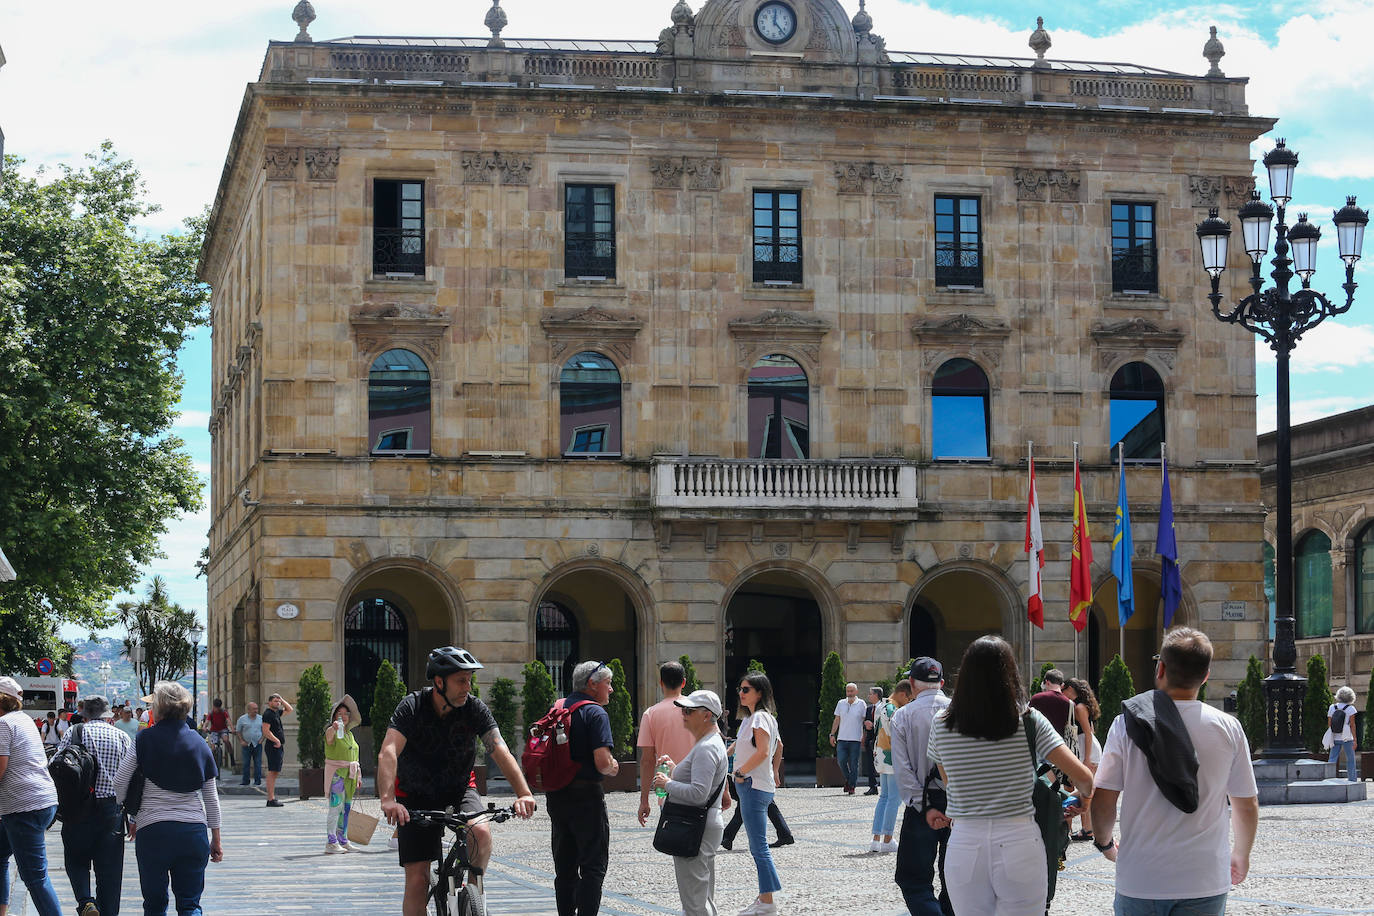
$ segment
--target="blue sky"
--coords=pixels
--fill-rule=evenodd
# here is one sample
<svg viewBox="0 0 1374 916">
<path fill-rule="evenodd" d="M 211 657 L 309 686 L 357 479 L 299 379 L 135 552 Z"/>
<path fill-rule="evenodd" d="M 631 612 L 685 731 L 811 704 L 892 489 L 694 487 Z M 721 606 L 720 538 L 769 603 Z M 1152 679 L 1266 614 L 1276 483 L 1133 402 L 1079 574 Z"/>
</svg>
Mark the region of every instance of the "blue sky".
<svg viewBox="0 0 1374 916">
<path fill-rule="evenodd" d="M 144 228 L 155 233 L 173 228 L 212 200 L 246 83 L 256 78 L 268 40 L 290 40 L 296 32 L 289 16 L 295 0 L 236 0 L 231 4 L 187 4 L 179 0 L 141 0 L 136 4 L 99 4 L 83 0 L 55 28 L 52 7 L 11 2 L 0 16 L 0 43 L 9 62 L 0 73 L 0 119 L 8 151 L 25 157 L 31 166 L 74 162 L 107 138 L 142 168 L 151 196 L 165 209 Z M 1277 131 L 1301 156 L 1292 211 L 1306 210 L 1326 228 L 1314 287 L 1332 293 L 1344 279 L 1328 220 L 1347 194 L 1358 194 L 1364 207 L 1374 204 L 1374 60 L 1367 41 L 1374 32 L 1374 2 L 1335 0 L 1318 5 L 1063 0 L 1036 9 L 1019 2 L 869 0 L 876 30 L 893 50 L 1032 56 L 1026 44 L 1036 15 L 1044 15 L 1053 40 L 1051 59 L 1124 61 L 1199 74 L 1207 68 L 1200 49 L 1215 24 L 1228 51 L 1220 66 L 1231 76 L 1248 76 L 1251 113 L 1281 118 Z M 1353 409 L 1374 399 L 1374 233 L 1357 278 L 1365 288 L 1351 313 L 1311 334 L 1295 354 L 1293 384 L 1295 422 Z M 504 0 L 508 37 L 653 38 L 668 21 L 674 0 L 601 0 L 594 4 L 549 0 Z M 487 0 L 320 0 L 311 33 L 319 39 L 354 34 L 481 35 Z M 187 381 L 178 429 L 202 473 L 208 472 L 209 440 L 206 430 L 211 398 L 209 332 L 203 329 L 187 344 L 179 360 Z M 205 582 L 194 578 L 194 566 L 209 524 L 208 511 L 175 521 L 163 541 L 164 557 L 145 571 L 167 577 L 176 600 L 204 614 Z M 1259 352 L 1259 429 L 1273 427 L 1273 359 L 1268 350 Z M 1257 157 L 1273 145 L 1268 137 L 1254 147 Z M 844 0 L 848 13 L 857 11 L 857 0 Z"/>
</svg>

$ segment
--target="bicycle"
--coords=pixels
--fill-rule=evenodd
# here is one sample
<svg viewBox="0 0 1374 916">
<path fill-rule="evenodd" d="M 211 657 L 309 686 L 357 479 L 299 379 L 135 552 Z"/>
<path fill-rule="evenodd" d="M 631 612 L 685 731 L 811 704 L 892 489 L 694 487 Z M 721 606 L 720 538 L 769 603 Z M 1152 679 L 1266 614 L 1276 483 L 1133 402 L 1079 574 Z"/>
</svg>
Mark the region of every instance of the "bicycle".
<svg viewBox="0 0 1374 916">
<path fill-rule="evenodd" d="M 454 840 L 447 854 L 437 861 L 431 877 L 430 896 L 433 916 L 486 916 L 485 900 L 468 879 L 483 875 L 468 861 L 467 828 L 475 824 L 488 822 L 501 823 L 516 815 L 513 808 L 496 808 L 493 802 L 483 811 L 472 813 L 457 812 L 451 807 L 443 811 L 410 810 L 410 822 L 425 825 L 437 824 L 454 833 Z"/>
</svg>

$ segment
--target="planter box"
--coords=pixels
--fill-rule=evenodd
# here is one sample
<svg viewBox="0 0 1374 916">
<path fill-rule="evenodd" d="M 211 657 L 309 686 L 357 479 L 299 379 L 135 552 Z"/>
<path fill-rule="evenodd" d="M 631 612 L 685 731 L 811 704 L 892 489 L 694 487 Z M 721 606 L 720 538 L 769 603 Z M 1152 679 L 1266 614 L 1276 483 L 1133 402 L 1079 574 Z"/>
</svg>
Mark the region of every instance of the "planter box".
<svg viewBox="0 0 1374 916">
<path fill-rule="evenodd" d="M 605 776 L 603 785 L 606 792 L 639 792 L 638 771 L 638 761 L 621 761 L 619 765 L 619 773 L 615 776 Z"/>
<path fill-rule="evenodd" d="M 325 797 L 324 768 L 303 768 L 299 769 L 299 796 L 302 800 L 314 797 Z"/>
<path fill-rule="evenodd" d="M 845 783 L 842 771 L 836 757 L 821 757 L 816 759 L 816 786 L 826 788 L 843 787 Z"/>
<path fill-rule="evenodd" d="M 1356 755 L 1358 771 L 1361 780 L 1374 778 L 1374 751 L 1357 751 Z"/>
</svg>

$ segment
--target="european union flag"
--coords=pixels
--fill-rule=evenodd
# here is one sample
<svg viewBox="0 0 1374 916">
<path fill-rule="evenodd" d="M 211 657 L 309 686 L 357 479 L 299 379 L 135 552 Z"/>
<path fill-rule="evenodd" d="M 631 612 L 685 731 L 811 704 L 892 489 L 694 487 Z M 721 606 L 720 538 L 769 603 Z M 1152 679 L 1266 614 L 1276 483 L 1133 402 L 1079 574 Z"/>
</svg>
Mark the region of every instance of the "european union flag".
<svg viewBox="0 0 1374 916">
<path fill-rule="evenodd" d="M 1123 630 L 1134 611 L 1134 595 L 1132 562 L 1133 548 L 1123 462 L 1120 471 L 1119 492 L 1112 546 L 1111 568 L 1117 583 L 1119 623 Z"/>
<path fill-rule="evenodd" d="M 1181 601 L 1181 576 L 1177 561 L 1178 555 L 1170 486 L 1167 468 L 1167 458 L 1162 466 L 1163 478 L 1160 513 L 1157 537 L 1156 552 L 1162 559 L 1162 579 L 1161 586 L 1165 629 L 1170 628 L 1175 613 Z"/>
</svg>

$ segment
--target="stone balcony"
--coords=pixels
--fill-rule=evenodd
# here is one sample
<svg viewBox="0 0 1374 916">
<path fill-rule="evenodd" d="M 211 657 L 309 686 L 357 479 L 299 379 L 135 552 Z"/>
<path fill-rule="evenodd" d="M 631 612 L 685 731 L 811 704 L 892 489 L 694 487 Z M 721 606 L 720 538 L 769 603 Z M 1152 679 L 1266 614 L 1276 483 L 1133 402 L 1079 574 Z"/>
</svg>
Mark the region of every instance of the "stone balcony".
<svg viewBox="0 0 1374 916">
<path fill-rule="evenodd" d="M 728 516 L 734 513 L 786 516 L 813 516 L 839 518 L 913 517 L 918 507 L 918 474 L 914 463 L 891 460 L 849 459 L 830 460 L 712 459 L 658 459 L 653 464 L 650 504 L 656 515 L 670 517 L 675 515 Z"/>
</svg>

